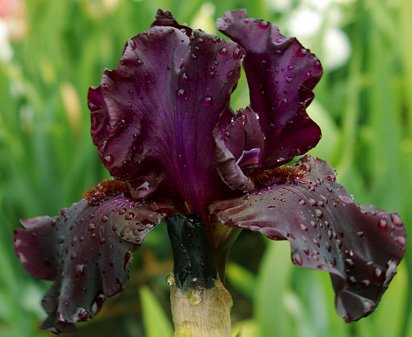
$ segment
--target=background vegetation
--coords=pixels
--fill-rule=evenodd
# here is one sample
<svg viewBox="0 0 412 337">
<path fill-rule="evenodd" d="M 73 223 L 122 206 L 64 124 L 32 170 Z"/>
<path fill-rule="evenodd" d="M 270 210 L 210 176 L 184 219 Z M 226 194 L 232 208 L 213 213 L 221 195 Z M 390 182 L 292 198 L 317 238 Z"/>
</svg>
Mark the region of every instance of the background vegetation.
<svg viewBox="0 0 412 337">
<path fill-rule="evenodd" d="M 38 329 L 38 324 L 45 316 L 40 306 L 40 298 L 50 284 L 33 279 L 22 269 L 12 249 L 12 231 L 20 225 L 18 219 L 45 214 L 56 214 L 58 210 L 80 199 L 83 191 L 107 176 L 90 138 L 86 94 L 89 86 L 98 84 L 104 67 L 112 68 L 116 65 L 126 39 L 149 27 L 157 8 L 170 9 L 181 22 L 197 23 L 212 33 L 214 19 L 231 8 L 246 7 L 252 16 L 277 22 L 281 27 L 289 27 L 290 13 L 307 1 L 287 1 L 289 8 L 281 8 L 286 1 L 244 0 L 189 1 L 173 0 L 26 0 L 26 11 L 19 14 L 25 19 L 26 31 L 10 43 L 14 54 L 0 61 L 0 337 L 41 337 L 49 334 Z M 399 211 L 409 229 L 412 223 L 412 41 L 412 5 L 409 0 L 381 0 L 325 1 L 318 2 L 338 9 L 341 16 L 339 26 L 348 38 L 351 51 L 348 58 L 326 69 L 310 113 L 322 125 L 324 137 L 315 154 L 331 162 L 338 171 L 338 180 L 350 190 L 360 203 L 372 203 L 382 208 Z M 297 268 L 291 264 L 288 245 L 243 233 L 233 249 L 228 271 L 228 285 L 234 298 L 233 318 L 237 331 L 241 326 L 245 337 L 412 337 L 412 297 L 410 283 L 412 276 L 412 256 L 408 247 L 407 256 L 376 312 L 371 316 L 351 325 L 346 324 L 335 314 L 333 293 L 327 274 Z M 106 302 L 103 311 L 92 321 L 81 325 L 73 336 L 128 337 L 172 337 L 165 275 L 171 270 L 170 249 L 164 229 L 160 225 L 149 237 L 135 258 L 130 283 L 123 294 Z M 310 41 L 310 47 L 321 59 L 329 57 L 323 43 L 333 13 L 326 11 L 320 13 L 322 21 L 318 32 Z M 247 90 L 242 80 L 232 103 L 238 107 L 247 104 Z M 309 30 L 312 22 L 306 23 Z"/>
</svg>

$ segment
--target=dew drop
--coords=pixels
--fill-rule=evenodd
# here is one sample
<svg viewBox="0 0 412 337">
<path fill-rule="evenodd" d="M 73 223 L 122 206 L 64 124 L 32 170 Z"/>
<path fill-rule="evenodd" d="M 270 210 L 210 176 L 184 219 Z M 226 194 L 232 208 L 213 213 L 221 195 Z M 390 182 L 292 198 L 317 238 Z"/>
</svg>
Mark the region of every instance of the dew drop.
<svg viewBox="0 0 412 337">
<path fill-rule="evenodd" d="M 204 105 L 209 106 L 213 103 L 213 98 L 210 96 L 205 96 L 203 100 Z"/>
<path fill-rule="evenodd" d="M 315 199 L 311 198 L 308 200 L 310 205 L 312 206 L 316 206 L 317 205 L 317 201 Z"/>
<path fill-rule="evenodd" d="M 308 51 L 306 48 L 302 48 L 299 50 L 298 51 L 297 55 L 300 57 L 302 57 L 306 55 Z"/>
<path fill-rule="evenodd" d="M 384 276 L 383 274 L 383 270 L 381 268 L 377 267 L 376 267 L 374 271 L 374 274 L 373 275 L 376 280 L 381 281 L 382 281 Z"/>
<path fill-rule="evenodd" d="M 358 237 L 363 237 L 364 236 L 364 232 L 362 231 L 358 231 L 357 234 Z"/>
<path fill-rule="evenodd" d="M 74 268 L 75 277 L 82 277 L 80 276 L 84 275 L 84 273 L 86 266 L 85 264 L 77 264 Z"/>
<path fill-rule="evenodd" d="M 307 231 L 308 229 L 308 227 L 306 225 L 302 224 L 300 224 L 300 227 L 302 231 Z"/>
<path fill-rule="evenodd" d="M 355 264 L 353 260 L 350 258 L 346 258 L 345 261 L 345 266 L 347 269 L 351 269 L 353 268 Z"/>
<path fill-rule="evenodd" d="M 291 83 L 293 80 L 293 78 L 289 76 L 286 76 L 285 79 L 287 83 Z"/>
<path fill-rule="evenodd" d="M 190 304 L 195 305 L 197 305 L 201 303 L 202 302 L 202 298 L 203 290 L 199 288 L 194 288 L 196 289 L 191 289 L 188 297 Z"/>
<path fill-rule="evenodd" d="M 406 244 L 406 240 L 404 236 L 397 236 L 395 240 L 401 248 L 404 248 Z"/>
<path fill-rule="evenodd" d="M 93 231 L 96 229 L 96 225 L 92 223 L 89 223 L 88 226 L 88 231 L 92 232 Z"/>
<path fill-rule="evenodd" d="M 265 21 L 259 21 L 258 24 L 259 28 L 264 29 L 262 30 L 266 30 L 269 26 L 269 22 Z"/>
<path fill-rule="evenodd" d="M 103 158 L 106 165 L 111 165 L 114 161 L 114 157 L 110 154 L 106 155 L 105 154 L 104 158 Z"/>
<path fill-rule="evenodd" d="M 387 221 L 384 219 L 380 219 L 378 223 L 378 229 L 381 230 L 386 230 L 387 228 Z"/>
<path fill-rule="evenodd" d="M 102 108 L 102 105 L 94 103 L 95 102 L 89 101 L 88 103 L 88 107 L 92 112 L 98 110 Z M 94 131 L 97 127 L 98 122 L 97 119 L 92 117 L 92 128 Z"/>
<path fill-rule="evenodd" d="M 102 246 L 106 241 L 107 240 L 103 237 L 101 237 L 99 241 L 99 242 Z"/>
<path fill-rule="evenodd" d="M 302 266 L 303 262 L 301 256 L 300 257 L 299 253 L 295 252 L 292 257 L 293 260 L 295 264 L 300 266 L 301 264 Z"/>
<path fill-rule="evenodd" d="M 301 206 L 302 204 L 302 206 L 306 204 L 306 201 L 302 199 L 298 199 L 300 200 L 298 201 Z"/>
<path fill-rule="evenodd" d="M 402 220 L 401 219 L 397 214 L 393 213 L 391 215 L 391 219 L 394 225 L 399 226 L 397 227 L 401 227 L 403 224 Z"/>
<path fill-rule="evenodd" d="M 166 278 L 166 282 L 168 285 L 169 286 L 173 286 L 175 285 L 175 281 L 173 273 L 168 273 L 170 274 L 167 274 Z"/>
<path fill-rule="evenodd" d="M 137 47 L 137 46 L 136 42 L 132 39 L 130 39 L 129 42 L 130 46 L 134 49 L 138 48 Z"/>
<path fill-rule="evenodd" d="M 241 49 L 237 48 L 233 51 L 232 57 L 234 57 L 232 58 L 236 60 L 239 59 L 239 58 L 241 54 Z"/>
<path fill-rule="evenodd" d="M 371 283 L 370 280 L 366 279 L 365 279 L 360 282 L 362 286 L 366 288 L 369 287 L 370 283 Z"/>
<path fill-rule="evenodd" d="M 219 50 L 219 54 L 223 56 L 226 56 L 228 53 L 228 49 L 224 47 L 223 47 Z"/>
<path fill-rule="evenodd" d="M 323 212 L 319 209 L 315 209 L 315 214 L 317 218 L 322 218 L 323 216 Z"/>
<path fill-rule="evenodd" d="M 181 88 L 176 91 L 176 95 L 180 98 L 185 98 L 185 93 L 186 93 L 184 89 Z"/>
<path fill-rule="evenodd" d="M 348 283 L 352 286 L 354 286 L 357 282 L 356 278 L 354 276 L 350 276 L 348 279 Z"/>
</svg>

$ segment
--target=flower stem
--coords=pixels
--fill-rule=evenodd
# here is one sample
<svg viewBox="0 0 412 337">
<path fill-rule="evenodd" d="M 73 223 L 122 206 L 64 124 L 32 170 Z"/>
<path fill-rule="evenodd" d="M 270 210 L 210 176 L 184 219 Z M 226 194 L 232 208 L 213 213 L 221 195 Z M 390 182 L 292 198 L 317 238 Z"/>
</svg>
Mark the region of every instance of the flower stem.
<svg viewBox="0 0 412 337">
<path fill-rule="evenodd" d="M 232 306 L 232 298 L 218 277 L 215 257 L 217 252 L 212 249 L 206 237 L 204 228 L 198 215 L 192 214 L 190 215 L 176 215 L 167 219 L 169 237 L 172 245 L 174 258 L 174 268 L 173 273 L 169 275 L 167 280 L 171 288 L 171 307 L 173 320 L 175 328 L 175 337 L 231 337 L 231 329 L 230 311 Z"/>
<path fill-rule="evenodd" d="M 205 289 L 197 288 L 189 290 L 185 292 L 178 288 L 172 284 L 170 293 L 172 314 L 175 330 L 174 337 L 231 337 L 231 327 L 230 312 L 232 305 L 232 300 L 230 294 L 218 279 L 213 288 Z"/>
</svg>

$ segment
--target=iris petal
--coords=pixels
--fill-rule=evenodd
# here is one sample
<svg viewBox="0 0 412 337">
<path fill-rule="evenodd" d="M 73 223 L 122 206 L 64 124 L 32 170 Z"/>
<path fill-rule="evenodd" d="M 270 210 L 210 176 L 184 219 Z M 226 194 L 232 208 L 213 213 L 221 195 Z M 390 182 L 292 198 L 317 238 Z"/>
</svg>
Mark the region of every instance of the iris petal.
<svg viewBox="0 0 412 337">
<path fill-rule="evenodd" d="M 264 153 L 264 163 L 270 165 L 274 164 L 279 165 L 289 161 L 295 156 L 306 152 L 317 144 L 321 136 L 321 132 L 318 126 L 308 116 L 305 109 L 310 103 L 314 96 L 312 90 L 319 80 L 322 74 L 322 70 L 319 60 L 299 43 L 295 38 L 287 38 L 280 34 L 278 27 L 265 21 L 248 18 L 245 9 L 225 13 L 225 16 L 217 21 L 217 28 L 247 50 L 243 65 L 248 79 L 251 107 L 260 116 L 259 122 L 266 137 Z"/>
<path fill-rule="evenodd" d="M 254 189 L 253 182 L 243 172 L 260 164 L 261 154 L 264 144 L 264 136 L 255 113 L 249 108 L 239 110 L 235 117 L 229 109 L 221 117 L 218 128 L 214 129 L 214 136 L 216 143 L 216 168 L 222 180 L 233 190 L 250 191 Z"/>
<path fill-rule="evenodd" d="M 357 320 L 373 311 L 396 272 L 396 267 L 404 255 L 405 249 L 405 230 L 397 213 L 387 213 L 372 206 L 358 206 L 343 187 L 335 182 L 335 172 L 326 162 L 307 156 L 293 168 L 283 167 L 277 169 L 276 177 L 272 177 L 269 172 L 255 180 L 255 184 L 262 184 L 262 188 L 241 198 L 214 203 L 210 208 L 211 212 L 215 213 L 219 221 L 230 226 L 248 229 L 262 233 L 273 240 L 290 240 L 293 262 L 297 265 L 309 268 L 328 271 L 331 275 L 333 285 L 336 295 L 336 305 L 338 313 L 347 321 Z"/>
<path fill-rule="evenodd" d="M 118 67 L 114 70 L 105 72 L 100 87 L 89 90 L 89 107 L 91 111 L 93 139 L 99 150 L 101 159 L 112 175 L 136 185 L 147 188 L 146 193 L 142 191 L 142 196 L 147 196 L 161 183 L 179 192 L 194 211 L 200 214 L 205 213 L 205 205 L 215 198 L 223 185 L 216 171 L 214 162 L 215 144 L 212 134 L 220 115 L 228 107 L 230 95 L 239 77 L 241 63 L 244 52 L 236 43 L 223 41 L 216 37 L 195 30 L 189 38 L 186 31 L 167 26 L 156 26 L 148 31 L 138 35 L 129 41 Z M 143 176 L 149 177 L 148 181 L 135 183 L 133 181 Z M 158 24 L 163 23 L 165 19 L 158 19 Z"/>
<path fill-rule="evenodd" d="M 128 271 L 131 259 L 131 253 L 140 246 L 145 236 L 163 217 L 165 212 L 173 212 L 173 208 L 168 204 L 149 202 L 140 202 L 126 198 L 121 194 L 99 202 L 83 200 L 73 205 L 68 209 L 63 209 L 57 217 L 43 216 L 21 221 L 25 229 L 16 231 L 14 241 L 15 250 L 22 264 L 28 272 L 41 279 L 54 280 L 54 284 L 43 299 L 42 304 L 49 316 L 43 323 L 43 327 L 55 333 L 67 332 L 73 329 L 75 322 L 86 320 L 95 316 L 106 298 L 114 295 L 122 290 L 128 278 Z"/>
</svg>

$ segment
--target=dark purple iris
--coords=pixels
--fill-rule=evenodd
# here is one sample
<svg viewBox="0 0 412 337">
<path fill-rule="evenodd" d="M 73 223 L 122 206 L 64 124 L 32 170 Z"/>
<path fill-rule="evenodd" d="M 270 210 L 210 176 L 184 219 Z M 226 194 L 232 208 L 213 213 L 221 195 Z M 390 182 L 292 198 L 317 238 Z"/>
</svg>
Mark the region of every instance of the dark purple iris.
<svg viewBox="0 0 412 337">
<path fill-rule="evenodd" d="M 405 230 L 397 213 L 387 213 L 372 206 L 358 206 L 343 187 L 335 182 L 335 173 L 328 163 L 307 155 L 291 166 L 283 165 L 315 146 L 321 137 L 320 129 L 308 116 L 305 110 L 314 97 L 312 90 L 323 74 L 319 60 L 295 39 L 282 36 L 277 27 L 265 21 L 248 18 L 244 9 L 228 12 L 217 23 L 217 28 L 233 40 L 229 41 L 178 24 L 169 12 L 159 11 L 152 28 L 128 40 L 117 69 L 105 70 L 100 87 L 90 89 L 88 98 L 92 121 L 91 134 L 103 163 L 115 179 L 103 182 L 85 193 L 84 199 L 54 217 L 40 217 L 22 221 L 24 228 L 15 232 L 15 249 L 24 267 L 36 277 L 55 281 L 42 301 L 48 316 L 42 327 L 58 332 L 70 330 L 75 322 L 91 318 L 97 313 L 105 299 L 121 291 L 127 280 L 131 253 L 141 245 L 146 234 L 164 219 L 173 225 L 178 216 L 196 216 L 203 225 L 210 245 L 215 253 L 229 241 L 233 231 L 224 228 L 240 228 L 260 232 L 272 239 L 290 241 L 293 262 L 297 265 L 329 272 L 336 295 L 337 312 L 348 322 L 359 319 L 373 311 L 392 278 L 405 251 Z M 234 113 L 229 106 L 230 98 L 239 78 L 241 66 L 245 69 L 250 91 L 250 106 Z"/>
</svg>

